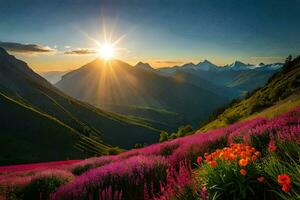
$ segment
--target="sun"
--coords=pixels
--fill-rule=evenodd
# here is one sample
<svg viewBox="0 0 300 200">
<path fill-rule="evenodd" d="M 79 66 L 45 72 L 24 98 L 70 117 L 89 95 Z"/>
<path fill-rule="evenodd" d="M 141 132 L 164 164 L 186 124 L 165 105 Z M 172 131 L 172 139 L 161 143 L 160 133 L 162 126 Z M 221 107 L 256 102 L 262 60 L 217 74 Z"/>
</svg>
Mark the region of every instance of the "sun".
<svg viewBox="0 0 300 200">
<path fill-rule="evenodd" d="M 114 46 L 112 44 L 106 43 L 101 45 L 100 46 L 98 50 L 98 53 L 100 57 L 106 60 L 111 60 L 113 58 L 115 51 Z"/>
</svg>

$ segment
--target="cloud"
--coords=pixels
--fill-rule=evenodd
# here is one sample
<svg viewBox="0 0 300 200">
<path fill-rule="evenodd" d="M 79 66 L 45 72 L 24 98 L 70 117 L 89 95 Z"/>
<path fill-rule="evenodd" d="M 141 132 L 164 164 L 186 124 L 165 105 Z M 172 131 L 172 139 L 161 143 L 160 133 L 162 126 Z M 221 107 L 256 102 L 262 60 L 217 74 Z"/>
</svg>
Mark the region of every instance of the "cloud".
<svg viewBox="0 0 300 200">
<path fill-rule="evenodd" d="M 64 52 L 64 54 L 79 55 L 95 54 L 98 52 L 94 49 L 90 48 L 79 48 L 77 49 L 71 50 Z"/>
<path fill-rule="evenodd" d="M 8 51 L 20 53 L 27 53 L 31 54 L 38 53 L 51 53 L 55 51 L 56 50 L 49 47 L 50 46 L 46 46 L 35 44 L 26 44 L 11 42 L 1 42 L 0 40 L 0 46 Z"/>
<path fill-rule="evenodd" d="M 163 61 L 155 61 L 156 63 L 160 63 L 173 64 L 180 64 L 185 62 L 182 61 L 170 61 L 172 60 L 167 61 L 169 60 L 165 61 L 161 60 Z"/>
<path fill-rule="evenodd" d="M 258 56 L 256 57 L 249 57 L 252 59 L 284 59 L 285 57 L 280 56 L 282 57 L 278 56 Z"/>
<path fill-rule="evenodd" d="M 255 62 L 264 62 L 268 63 L 279 62 L 283 62 L 285 59 L 285 57 L 281 56 L 258 56 L 254 57 L 250 57 L 250 61 L 251 60 Z"/>
</svg>

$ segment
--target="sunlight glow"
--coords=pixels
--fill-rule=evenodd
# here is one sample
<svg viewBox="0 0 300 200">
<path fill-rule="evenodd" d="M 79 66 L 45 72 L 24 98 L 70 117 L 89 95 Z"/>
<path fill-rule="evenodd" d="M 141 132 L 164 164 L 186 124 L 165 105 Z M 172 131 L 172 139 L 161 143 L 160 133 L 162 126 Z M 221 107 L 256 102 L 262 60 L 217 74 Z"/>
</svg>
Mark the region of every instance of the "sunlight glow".
<svg viewBox="0 0 300 200">
<path fill-rule="evenodd" d="M 115 50 L 112 44 L 106 43 L 107 44 L 100 45 L 99 50 L 98 48 L 98 52 L 99 56 L 106 60 L 109 60 L 113 58 Z"/>
</svg>

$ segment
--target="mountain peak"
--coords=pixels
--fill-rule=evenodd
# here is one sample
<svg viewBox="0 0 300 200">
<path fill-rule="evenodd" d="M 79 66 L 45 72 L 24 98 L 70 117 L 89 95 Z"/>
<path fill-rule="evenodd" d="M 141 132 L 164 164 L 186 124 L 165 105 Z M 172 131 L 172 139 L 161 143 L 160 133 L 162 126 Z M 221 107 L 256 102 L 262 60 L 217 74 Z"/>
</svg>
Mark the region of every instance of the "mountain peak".
<svg viewBox="0 0 300 200">
<path fill-rule="evenodd" d="M 211 62 L 205 59 L 202 63 L 210 63 L 211 65 Z"/>
<path fill-rule="evenodd" d="M 141 62 L 139 62 L 134 66 L 137 67 L 144 69 L 151 70 L 154 68 L 148 63 L 144 63 L 140 61 Z"/>
<path fill-rule="evenodd" d="M 199 62 L 197 65 L 197 67 L 201 68 L 203 70 L 207 71 L 213 68 L 218 67 L 216 65 L 205 59 L 203 62 Z"/>
<path fill-rule="evenodd" d="M 246 64 L 238 60 L 237 60 L 232 64 L 237 65 L 246 65 Z"/>
</svg>

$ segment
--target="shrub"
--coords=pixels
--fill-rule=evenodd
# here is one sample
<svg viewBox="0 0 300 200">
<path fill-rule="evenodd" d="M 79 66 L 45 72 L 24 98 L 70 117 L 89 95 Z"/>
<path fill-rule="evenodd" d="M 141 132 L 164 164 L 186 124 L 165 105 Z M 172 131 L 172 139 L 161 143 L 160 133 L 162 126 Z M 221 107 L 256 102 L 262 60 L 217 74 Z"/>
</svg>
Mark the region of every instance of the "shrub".
<svg viewBox="0 0 300 200">
<path fill-rule="evenodd" d="M 251 145 L 262 152 L 264 155 L 267 151 L 267 148 L 270 141 L 270 137 L 269 132 L 265 131 L 265 132 L 261 134 L 251 135 L 250 136 Z"/>
<path fill-rule="evenodd" d="M 160 143 L 163 142 L 167 141 L 169 136 L 167 132 L 163 131 L 161 131 L 159 141 Z"/>
<path fill-rule="evenodd" d="M 107 152 L 108 155 L 116 155 L 122 152 L 123 150 L 118 147 L 112 147 L 108 149 Z"/>
<path fill-rule="evenodd" d="M 49 170 L 40 173 L 34 176 L 29 183 L 21 187 L 12 187 L 13 189 L 8 192 L 7 195 L 7 199 L 16 200 L 16 199 L 31 200 L 36 200 L 45 199 L 45 200 L 49 199 L 51 193 L 55 191 L 58 187 L 68 182 L 73 179 L 73 175 L 70 173 L 66 171 L 60 170 Z"/>
<path fill-rule="evenodd" d="M 261 175 L 255 164 L 260 155 L 260 153 L 253 147 L 242 144 L 234 144 L 230 147 L 226 147 L 221 150 L 219 149 L 214 152 L 210 154 L 207 153 L 203 156 L 205 157 L 205 161 L 202 167 L 198 171 L 197 179 L 199 184 L 198 188 L 206 187 L 208 192 L 208 199 L 212 199 L 217 197 L 217 199 L 231 200 L 250 199 L 262 199 L 266 196 L 265 189 L 266 189 L 264 184 L 258 182 L 257 178 Z"/>
</svg>

